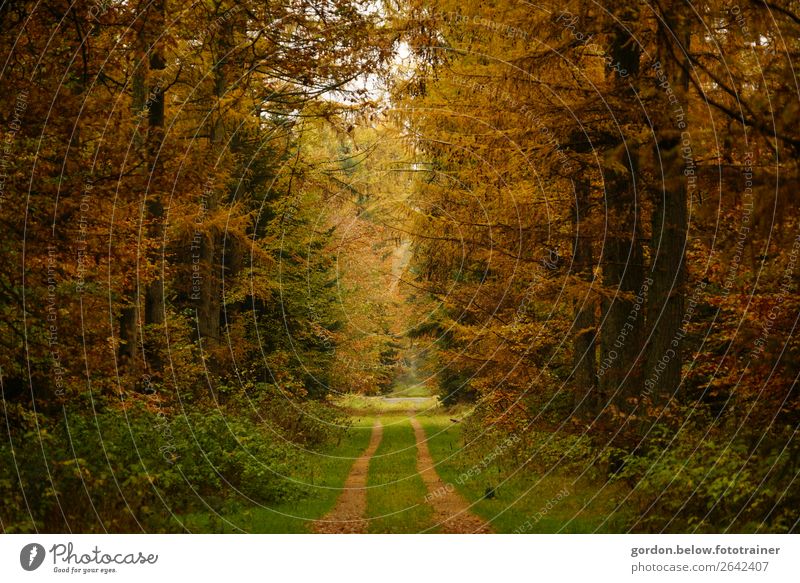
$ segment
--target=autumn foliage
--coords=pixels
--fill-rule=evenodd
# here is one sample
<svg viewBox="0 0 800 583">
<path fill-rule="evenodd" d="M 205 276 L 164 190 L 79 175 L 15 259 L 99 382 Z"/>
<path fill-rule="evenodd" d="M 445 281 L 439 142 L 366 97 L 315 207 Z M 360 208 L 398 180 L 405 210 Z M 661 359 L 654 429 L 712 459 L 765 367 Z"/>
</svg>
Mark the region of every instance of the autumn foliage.
<svg viewBox="0 0 800 583">
<path fill-rule="evenodd" d="M 436 391 L 443 403 L 467 412 L 465 435 L 481 435 L 486 448 L 515 435 L 513 461 L 526 471 L 577 472 L 623 488 L 636 516 L 626 527 L 637 531 L 793 531 L 798 527 L 798 407 L 800 226 L 797 198 L 800 108 L 792 61 L 800 48 L 800 14 L 792 2 L 562 2 L 411 0 L 407 2 L 227 0 L 115 2 L 45 0 L 0 6 L 0 246 L 0 374 L 6 439 L 0 442 L 0 524 L 5 531 L 182 531 L 186 514 L 245 500 L 269 503 L 311 495 L 287 476 L 308 471 L 316 453 L 339 441 L 349 422 L 330 402 L 340 393 L 383 394 L 404 383 Z"/>
</svg>

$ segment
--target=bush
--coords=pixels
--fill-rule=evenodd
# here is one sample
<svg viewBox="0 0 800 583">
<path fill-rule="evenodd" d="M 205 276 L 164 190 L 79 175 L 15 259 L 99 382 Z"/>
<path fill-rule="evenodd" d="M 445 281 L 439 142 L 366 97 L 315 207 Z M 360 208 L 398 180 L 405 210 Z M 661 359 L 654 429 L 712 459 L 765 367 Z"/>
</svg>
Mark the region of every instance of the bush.
<svg viewBox="0 0 800 583">
<path fill-rule="evenodd" d="M 315 449 L 340 440 L 351 424 L 349 417 L 340 410 L 325 403 L 313 399 L 303 400 L 292 400 L 276 386 L 268 383 L 258 383 L 246 389 L 246 394 L 237 401 L 248 404 L 241 409 L 243 414 L 246 410 L 248 417 L 255 423 L 265 424 L 288 440 L 302 445 L 306 448 Z"/>
<path fill-rule="evenodd" d="M 634 530 L 680 532 L 788 532 L 797 519 L 800 498 L 797 489 L 787 491 L 786 486 L 797 471 L 797 445 L 793 451 L 774 446 L 782 441 L 774 434 L 769 445 L 763 441 L 757 450 L 740 439 L 731 440 L 721 431 L 708 433 L 700 426 L 693 426 L 672 436 L 663 428 L 658 429 L 646 452 L 627 456 L 623 467 L 615 479 L 627 480 L 633 487 L 632 499 L 638 506 L 640 516 Z M 791 443 L 788 432 L 784 443 Z"/>
<path fill-rule="evenodd" d="M 289 478 L 303 469 L 306 462 L 298 447 L 278 432 L 241 414 L 193 411 L 182 414 L 162 412 L 152 401 L 140 401 L 121 410 L 92 411 L 68 406 L 62 416 L 34 414 L 19 407 L 6 406 L 13 431 L 13 450 L 9 441 L 0 445 L 0 516 L 6 532 L 62 532 L 68 529 L 79 532 L 182 531 L 179 516 L 233 501 L 251 500 L 260 503 L 274 503 L 302 495 L 304 491 Z M 321 433 L 311 439 L 323 439 Z"/>
</svg>

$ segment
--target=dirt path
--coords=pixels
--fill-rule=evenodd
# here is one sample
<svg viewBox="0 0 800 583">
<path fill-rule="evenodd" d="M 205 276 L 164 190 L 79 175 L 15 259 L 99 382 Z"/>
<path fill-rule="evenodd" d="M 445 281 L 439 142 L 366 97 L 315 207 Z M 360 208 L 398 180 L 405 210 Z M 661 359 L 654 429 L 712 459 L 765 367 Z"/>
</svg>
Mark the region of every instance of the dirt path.
<svg viewBox="0 0 800 583">
<path fill-rule="evenodd" d="M 469 511 L 469 504 L 455 491 L 452 485 L 448 486 L 439 476 L 434 467 L 434 462 L 429 450 L 424 430 L 416 418 L 411 417 L 410 421 L 415 433 L 417 449 L 417 468 L 428 490 L 427 500 L 434 510 L 434 518 L 442 533 L 488 533 L 492 532 L 488 524 L 483 520 Z"/>
<path fill-rule="evenodd" d="M 366 487 L 369 462 L 380 444 L 384 428 L 378 420 L 373 427 L 369 444 L 365 451 L 354 463 L 344 485 L 343 490 L 334 507 L 329 513 L 314 523 L 313 531 L 322 534 L 344 534 L 365 533 L 367 529 L 366 510 Z"/>
</svg>

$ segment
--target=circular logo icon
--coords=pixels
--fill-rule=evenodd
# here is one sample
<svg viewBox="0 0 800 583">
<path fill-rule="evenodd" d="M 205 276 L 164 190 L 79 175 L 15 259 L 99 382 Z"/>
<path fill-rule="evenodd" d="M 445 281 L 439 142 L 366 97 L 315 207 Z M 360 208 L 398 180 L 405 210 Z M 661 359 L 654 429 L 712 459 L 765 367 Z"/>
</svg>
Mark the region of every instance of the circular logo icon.
<svg viewBox="0 0 800 583">
<path fill-rule="evenodd" d="M 20 553 L 20 563 L 23 569 L 27 571 L 33 571 L 40 567 L 45 558 L 45 550 L 43 546 L 37 543 L 30 543 L 23 547 Z"/>
</svg>

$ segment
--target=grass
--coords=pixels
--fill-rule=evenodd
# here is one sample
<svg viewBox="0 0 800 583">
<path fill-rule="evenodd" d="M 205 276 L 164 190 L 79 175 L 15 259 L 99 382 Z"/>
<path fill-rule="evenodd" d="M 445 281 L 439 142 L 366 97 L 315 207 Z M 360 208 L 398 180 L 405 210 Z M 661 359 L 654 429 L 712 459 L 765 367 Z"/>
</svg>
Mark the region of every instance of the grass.
<svg viewBox="0 0 800 583">
<path fill-rule="evenodd" d="M 278 504 L 270 508 L 239 504 L 225 512 L 219 517 L 212 513 L 197 514 L 186 517 L 186 527 L 193 532 L 231 533 L 236 532 L 271 533 L 311 533 L 312 522 L 321 517 L 331 509 L 340 493 L 355 458 L 361 455 L 368 445 L 374 418 L 370 417 L 355 418 L 353 427 L 338 446 L 331 448 L 322 455 L 314 456 L 308 473 L 290 476 L 295 480 L 308 485 L 309 495 L 299 499 Z"/>
<path fill-rule="evenodd" d="M 307 471 L 290 477 L 306 485 L 310 495 L 267 508 L 240 503 L 223 511 L 221 517 L 209 512 L 186 517 L 186 527 L 194 532 L 310 533 L 312 523 L 333 508 L 355 459 L 366 449 L 375 419 L 379 417 L 384 426 L 383 440 L 369 466 L 367 500 L 370 533 L 417 533 L 433 525 L 433 510 L 424 500 L 428 491 L 416 470 L 417 451 L 413 430 L 408 420 L 409 404 L 386 403 L 382 398 L 347 395 L 340 400 L 353 415 L 353 427 L 340 444 L 311 459 Z M 624 532 L 628 518 L 624 512 L 613 513 L 621 492 L 620 487 L 608 487 L 598 493 L 601 485 L 587 480 L 575 481 L 575 475 L 537 473 L 532 467 L 514 474 L 515 465 L 502 455 L 490 460 L 482 448 L 463 449 L 462 424 L 450 421 L 463 415 L 452 409 L 446 411 L 438 405 L 427 412 L 421 404 L 418 417 L 428 436 L 428 445 L 442 480 L 456 489 L 472 506 L 471 511 L 490 522 L 497 533 Z M 495 498 L 485 499 L 486 487 L 494 488 Z"/>
<path fill-rule="evenodd" d="M 368 475 L 367 512 L 370 533 L 417 533 L 431 526 L 433 522 L 433 513 L 431 507 L 424 502 L 427 490 L 416 468 L 417 449 L 413 430 L 406 416 L 386 416 L 381 419 L 384 426 L 383 440 L 371 462 Z"/>
<path fill-rule="evenodd" d="M 474 513 L 491 522 L 492 528 L 499 533 L 557 533 L 622 532 L 626 519 L 623 513 L 612 515 L 620 492 L 618 488 L 607 487 L 592 501 L 600 488 L 599 484 L 581 480 L 575 483 L 575 477 L 552 473 L 545 476 L 526 469 L 515 474 L 513 464 L 502 461 L 501 455 L 491 460 L 483 454 L 462 449 L 462 426 L 451 422 L 448 416 L 434 415 L 420 418 L 429 440 L 428 444 L 432 455 L 437 464 L 436 469 L 445 482 L 451 484 L 470 503 L 477 502 L 471 509 Z M 486 487 L 495 488 L 493 499 L 485 498 Z"/>
<path fill-rule="evenodd" d="M 430 396 L 411 402 L 390 400 L 395 396 L 386 397 L 368 396 L 353 394 L 344 394 L 334 400 L 335 405 L 353 414 L 379 415 L 384 414 L 437 410 L 440 406 L 437 398 Z"/>
<path fill-rule="evenodd" d="M 412 384 L 408 385 L 396 385 L 388 396 L 392 397 L 431 397 L 431 391 L 427 386 L 420 384 Z"/>
</svg>

